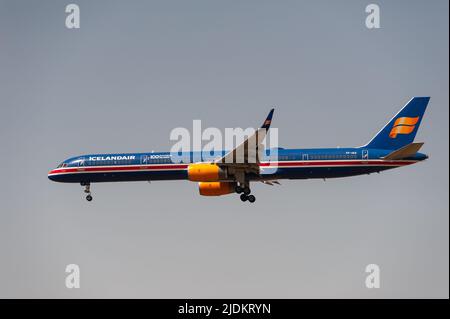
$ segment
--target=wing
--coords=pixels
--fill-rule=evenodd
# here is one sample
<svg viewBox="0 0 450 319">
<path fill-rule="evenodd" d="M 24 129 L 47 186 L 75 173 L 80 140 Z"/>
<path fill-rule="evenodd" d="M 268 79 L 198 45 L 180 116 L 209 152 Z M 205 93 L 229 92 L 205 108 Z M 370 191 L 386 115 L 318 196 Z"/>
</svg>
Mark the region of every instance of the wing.
<svg viewBox="0 0 450 319">
<path fill-rule="evenodd" d="M 264 150 L 264 147 L 262 143 L 265 138 L 270 127 L 274 111 L 272 108 L 266 119 L 261 127 L 256 130 L 254 134 L 250 136 L 241 144 L 221 158 L 215 161 L 218 166 L 226 166 L 235 170 L 243 170 L 245 173 L 252 172 L 259 174 L 259 166 L 261 155 Z"/>
</svg>

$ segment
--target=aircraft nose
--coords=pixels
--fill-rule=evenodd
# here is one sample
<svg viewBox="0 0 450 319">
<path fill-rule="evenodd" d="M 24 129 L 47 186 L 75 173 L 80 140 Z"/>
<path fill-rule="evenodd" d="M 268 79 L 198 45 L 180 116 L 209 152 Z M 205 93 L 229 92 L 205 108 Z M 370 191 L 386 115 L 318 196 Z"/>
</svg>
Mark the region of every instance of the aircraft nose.
<svg viewBox="0 0 450 319">
<path fill-rule="evenodd" d="M 53 181 L 57 181 L 56 175 L 54 175 L 54 170 L 50 170 L 52 171 L 49 171 L 48 176 L 49 179 Z"/>
</svg>

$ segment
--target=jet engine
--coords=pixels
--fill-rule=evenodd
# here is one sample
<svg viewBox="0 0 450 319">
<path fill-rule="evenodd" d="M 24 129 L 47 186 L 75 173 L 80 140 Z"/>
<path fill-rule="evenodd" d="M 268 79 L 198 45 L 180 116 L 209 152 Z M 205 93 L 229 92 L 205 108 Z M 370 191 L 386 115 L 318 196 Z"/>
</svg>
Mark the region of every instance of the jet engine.
<svg viewBox="0 0 450 319">
<path fill-rule="evenodd" d="M 196 163 L 194 164 L 190 164 L 188 168 L 188 178 L 190 181 L 201 182 L 213 182 L 221 180 L 226 178 L 226 171 L 221 168 L 217 165 L 213 163 Z"/>
<path fill-rule="evenodd" d="M 236 192 L 235 191 L 235 186 L 238 185 L 234 182 L 200 182 L 199 185 L 199 189 L 200 195 L 207 196 L 219 196 L 228 194 Z"/>
</svg>

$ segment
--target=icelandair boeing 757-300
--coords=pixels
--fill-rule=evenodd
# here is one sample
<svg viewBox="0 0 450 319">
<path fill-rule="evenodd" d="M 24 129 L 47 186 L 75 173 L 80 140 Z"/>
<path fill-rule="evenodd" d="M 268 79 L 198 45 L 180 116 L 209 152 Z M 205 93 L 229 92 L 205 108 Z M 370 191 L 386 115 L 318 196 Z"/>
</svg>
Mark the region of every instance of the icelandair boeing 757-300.
<svg viewBox="0 0 450 319">
<path fill-rule="evenodd" d="M 180 161 L 173 161 L 171 152 L 156 153 L 108 154 L 83 155 L 67 159 L 48 173 L 48 178 L 53 181 L 71 183 L 79 183 L 84 186 L 87 200 L 92 201 L 90 183 L 108 182 L 175 180 L 186 180 L 198 182 L 200 196 L 217 196 L 235 193 L 239 194 L 242 201 L 255 202 L 255 196 L 251 193 L 250 182 L 259 181 L 269 185 L 278 184 L 278 180 L 283 179 L 338 178 L 373 173 L 408 165 L 427 159 L 427 155 L 418 152 L 424 143 L 413 143 L 430 97 L 414 97 L 364 146 L 352 148 L 290 149 L 277 148 L 275 153 L 272 148 L 261 151 L 263 147 L 261 142 L 269 130 L 274 110 L 272 109 L 261 127 L 233 150 L 219 152 L 219 156 L 213 159 L 201 155 L 201 161 L 193 161 L 199 155 L 192 151 Z M 256 153 L 249 150 L 249 145 L 256 145 Z M 238 154 L 243 154 L 243 160 L 237 161 Z M 253 155 L 256 160 L 248 160 Z"/>
</svg>

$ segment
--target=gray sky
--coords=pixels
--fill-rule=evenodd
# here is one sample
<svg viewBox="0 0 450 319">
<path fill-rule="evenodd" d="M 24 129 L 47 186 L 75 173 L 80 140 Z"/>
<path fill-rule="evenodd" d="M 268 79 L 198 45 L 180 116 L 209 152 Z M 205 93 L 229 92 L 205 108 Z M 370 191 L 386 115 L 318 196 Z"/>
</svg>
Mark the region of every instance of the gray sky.
<svg viewBox="0 0 450 319">
<path fill-rule="evenodd" d="M 386 298 L 449 297 L 449 186 L 448 1 L 377 1 L 381 9 L 381 30 L 368 30 L 364 24 L 367 1 L 76 1 L 81 7 L 81 29 L 65 29 L 65 1 L 0 1 L 0 135 L 2 174 L 0 210 L 0 297 L 83 297 L 192 298 L 225 297 L 304 298 L 327 297 Z M 67 157 L 88 153 L 163 151 L 170 149 L 169 133 L 175 126 L 192 127 L 192 119 L 201 119 L 203 125 L 221 128 L 259 126 L 272 104 L 277 106 L 272 126 L 279 127 L 280 145 L 291 148 L 312 147 L 359 146 L 368 141 L 412 96 L 432 96 L 416 140 L 426 142 L 422 150 L 431 156 L 427 162 L 374 175 L 332 180 L 282 181 L 282 186 L 253 185 L 257 200 L 255 204 L 241 203 L 236 195 L 214 198 L 199 197 L 195 182 L 116 183 L 92 185 L 94 201 L 88 204 L 79 185 L 52 183 L 46 173 Z M 381 268 L 381 289 L 365 289 L 365 265 L 376 262 Z M 69 290 L 64 286 L 66 264 L 77 263 L 81 269 L 81 288 Z"/>
</svg>

